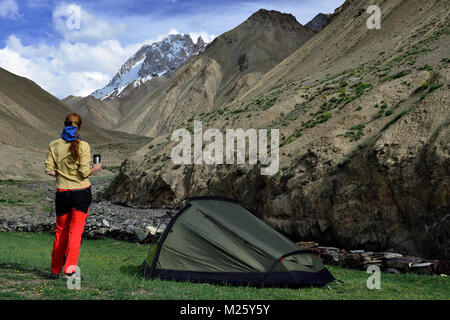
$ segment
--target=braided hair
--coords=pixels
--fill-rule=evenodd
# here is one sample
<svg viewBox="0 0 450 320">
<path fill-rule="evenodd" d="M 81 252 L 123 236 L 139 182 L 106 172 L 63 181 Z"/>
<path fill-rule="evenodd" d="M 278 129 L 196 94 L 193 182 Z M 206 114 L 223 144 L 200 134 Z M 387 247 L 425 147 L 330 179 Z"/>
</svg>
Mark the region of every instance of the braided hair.
<svg viewBox="0 0 450 320">
<path fill-rule="evenodd" d="M 66 126 L 73 126 L 77 127 L 76 134 L 75 133 L 76 138 L 75 140 L 71 142 L 71 144 L 69 148 L 71 153 L 74 158 L 77 162 L 80 158 L 79 143 L 80 143 L 79 136 L 79 131 L 81 127 L 82 123 L 82 119 L 81 119 L 80 115 L 79 115 L 75 113 L 70 113 L 66 118 L 64 122 L 65 127 Z"/>
</svg>

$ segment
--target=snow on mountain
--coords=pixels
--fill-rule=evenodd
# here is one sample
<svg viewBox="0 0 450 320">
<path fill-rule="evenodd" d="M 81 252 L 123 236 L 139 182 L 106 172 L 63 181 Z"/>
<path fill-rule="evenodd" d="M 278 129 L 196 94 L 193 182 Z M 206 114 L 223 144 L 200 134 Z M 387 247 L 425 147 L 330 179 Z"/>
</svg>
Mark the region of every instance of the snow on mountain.
<svg viewBox="0 0 450 320">
<path fill-rule="evenodd" d="M 128 86 L 132 86 L 136 87 L 156 77 L 160 77 L 169 71 L 174 71 L 184 64 L 188 58 L 201 52 L 205 47 L 205 43 L 200 36 L 195 44 L 189 34 L 173 34 L 160 41 L 152 44 L 142 46 L 120 69 L 106 87 L 97 90 L 91 94 L 98 99 L 107 99 L 119 96 Z"/>
</svg>

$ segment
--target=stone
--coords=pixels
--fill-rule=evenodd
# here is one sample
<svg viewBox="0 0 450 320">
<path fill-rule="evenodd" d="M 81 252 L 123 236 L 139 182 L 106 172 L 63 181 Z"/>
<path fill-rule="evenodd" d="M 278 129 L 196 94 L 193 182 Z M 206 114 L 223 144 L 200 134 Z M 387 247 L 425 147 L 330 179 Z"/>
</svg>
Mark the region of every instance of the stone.
<svg viewBox="0 0 450 320">
<path fill-rule="evenodd" d="M 146 231 L 139 231 L 141 232 L 136 232 L 136 236 L 138 241 L 141 242 L 145 241 L 149 235 L 150 233 Z"/>
<path fill-rule="evenodd" d="M 364 260 L 360 255 L 356 254 L 347 254 L 345 255 L 341 255 L 339 260 L 339 264 L 344 267 L 351 268 L 362 268 L 364 264 Z"/>
<path fill-rule="evenodd" d="M 150 225 L 149 225 L 145 227 L 147 228 L 146 229 L 151 233 L 149 234 L 154 235 L 158 233 L 161 233 L 165 230 L 163 229 L 159 229 Z"/>
<path fill-rule="evenodd" d="M 323 252 L 319 254 L 319 258 L 321 259 L 324 264 L 329 265 L 338 265 L 339 259 L 339 255 L 337 252 L 333 251 L 328 251 L 330 252 Z"/>
<path fill-rule="evenodd" d="M 317 246 L 317 250 L 318 249 L 321 251 L 337 251 L 335 252 L 339 251 L 339 249 L 334 247 L 327 247 L 321 246 Z"/>
<path fill-rule="evenodd" d="M 424 263 L 420 263 L 411 265 L 411 268 L 419 268 L 428 267 L 432 266 L 432 263 L 426 262 Z"/>
<path fill-rule="evenodd" d="M 403 257 L 403 255 L 396 253 L 383 252 L 380 254 L 383 254 L 386 259 L 401 258 Z"/>
<path fill-rule="evenodd" d="M 97 233 L 101 235 L 105 235 L 107 232 L 109 230 L 103 227 L 98 229 L 97 228 L 96 233 Z"/>
<path fill-rule="evenodd" d="M 425 263 L 420 263 L 411 265 L 411 270 L 414 272 L 421 274 L 427 274 L 429 275 L 433 273 L 432 263 L 427 262 Z"/>
<path fill-rule="evenodd" d="M 406 257 L 398 258 L 387 259 L 385 263 L 387 265 L 386 266 L 398 269 L 404 271 L 409 271 L 412 265 L 415 264 L 421 263 L 423 259 L 417 257 L 407 256 Z"/>
<path fill-rule="evenodd" d="M 363 264 L 365 265 L 378 264 L 376 265 L 380 264 L 380 266 L 383 262 L 382 260 L 372 259 L 364 259 Z"/>
<path fill-rule="evenodd" d="M 318 246 L 318 243 L 317 242 L 309 241 L 305 241 L 297 243 L 298 246 L 304 249 L 310 249 L 314 248 Z"/>
</svg>

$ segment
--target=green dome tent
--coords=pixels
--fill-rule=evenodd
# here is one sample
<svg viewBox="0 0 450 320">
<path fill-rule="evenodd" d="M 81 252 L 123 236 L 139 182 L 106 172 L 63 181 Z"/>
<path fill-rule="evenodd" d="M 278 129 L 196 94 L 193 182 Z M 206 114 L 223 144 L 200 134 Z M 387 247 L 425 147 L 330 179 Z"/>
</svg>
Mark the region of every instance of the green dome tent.
<svg viewBox="0 0 450 320">
<path fill-rule="evenodd" d="M 302 250 L 294 243 L 260 220 L 234 200 L 215 197 L 197 197 L 190 198 L 188 204 L 173 217 L 158 242 L 151 245 L 149 254 L 142 266 L 145 277 L 172 280 L 213 283 L 225 283 L 237 285 L 297 287 L 308 285 L 323 285 L 336 280 L 312 251 Z"/>
</svg>

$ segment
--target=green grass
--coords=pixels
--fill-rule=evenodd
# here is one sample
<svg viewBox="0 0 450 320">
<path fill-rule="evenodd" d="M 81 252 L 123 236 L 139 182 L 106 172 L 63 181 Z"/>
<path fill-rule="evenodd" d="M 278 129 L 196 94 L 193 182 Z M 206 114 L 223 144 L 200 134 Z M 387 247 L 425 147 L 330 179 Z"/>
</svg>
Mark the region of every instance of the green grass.
<svg viewBox="0 0 450 320">
<path fill-rule="evenodd" d="M 33 189 L 29 188 L 24 188 L 21 186 L 23 182 L 11 180 L 0 180 L 0 207 L 36 207 L 44 195 L 42 190 Z"/>
<path fill-rule="evenodd" d="M 291 300 L 312 299 L 448 299 L 450 295 L 450 279 L 445 277 L 410 274 L 381 274 L 381 290 L 368 290 L 365 284 L 369 275 L 363 271 L 351 270 L 331 266 L 327 267 L 335 277 L 342 280 L 344 284 L 331 284 L 331 289 L 326 287 L 297 289 L 224 286 L 155 280 L 147 280 L 142 278 L 138 267 L 147 255 L 147 245 L 138 245 L 109 239 L 95 240 L 83 240 L 79 264 L 82 276 L 81 290 L 68 290 L 63 279 L 48 280 L 53 236 L 45 234 L 19 233 L 0 233 L 0 299 L 204 299 L 287 299 Z"/>
</svg>

